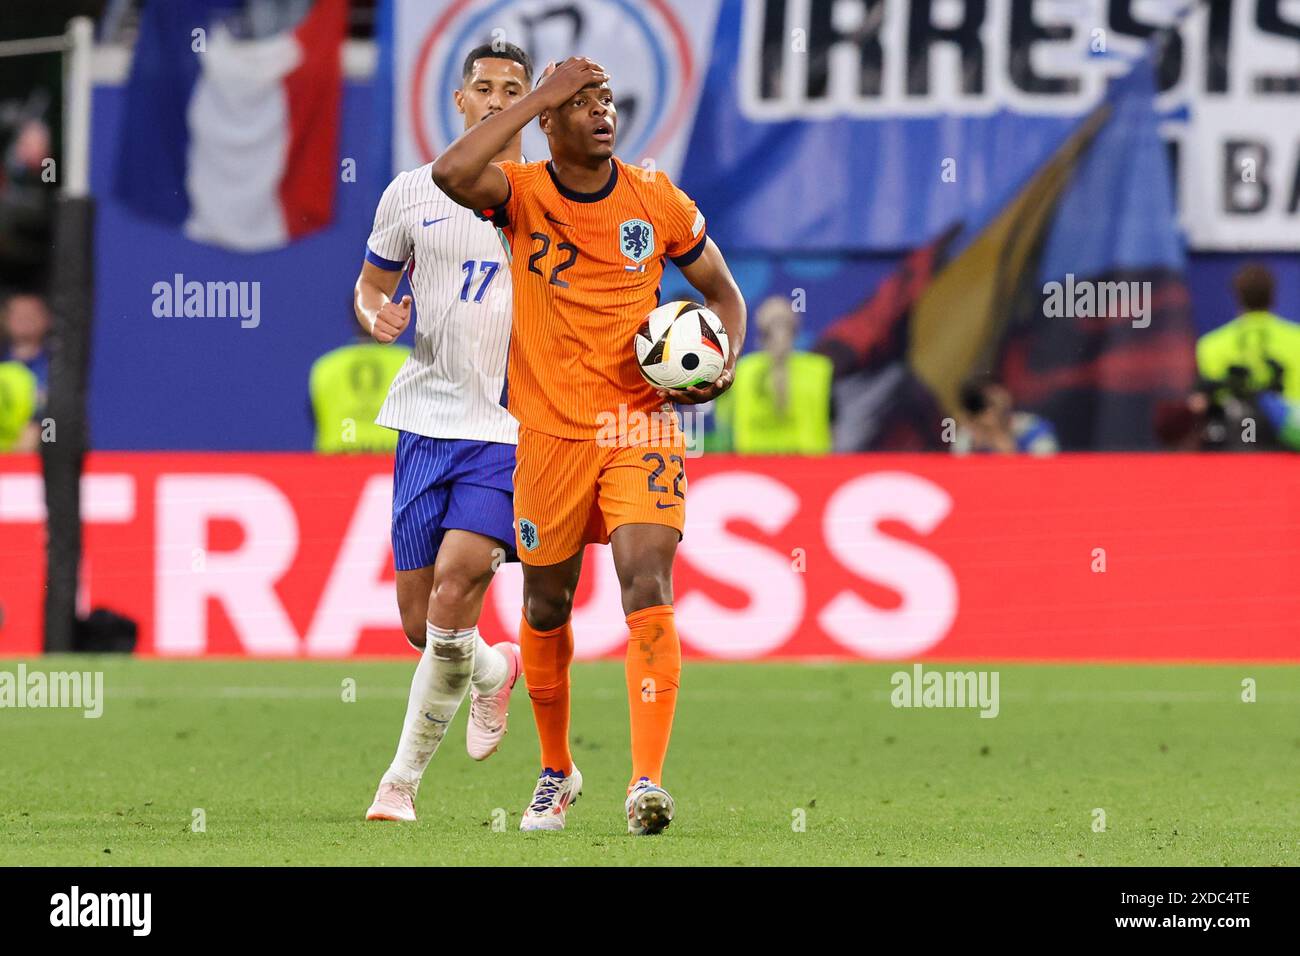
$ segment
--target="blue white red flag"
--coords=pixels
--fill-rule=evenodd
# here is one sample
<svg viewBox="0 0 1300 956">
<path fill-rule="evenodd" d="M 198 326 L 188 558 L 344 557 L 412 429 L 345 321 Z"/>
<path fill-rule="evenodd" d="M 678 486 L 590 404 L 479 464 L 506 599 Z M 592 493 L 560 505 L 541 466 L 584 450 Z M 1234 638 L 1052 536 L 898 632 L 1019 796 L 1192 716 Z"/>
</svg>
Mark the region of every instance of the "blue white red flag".
<svg viewBox="0 0 1300 956">
<path fill-rule="evenodd" d="M 154 0 L 143 10 L 124 110 L 114 193 L 136 212 L 177 225 L 192 239 L 250 253 L 280 247 L 331 222 L 338 174 L 338 147 L 342 86 L 341 49 L 346 30 L 346 0 L 315 0 L 297 22 L 272 30 L 258 27 L 250 5 L 240 0 Z"/>
</svg>

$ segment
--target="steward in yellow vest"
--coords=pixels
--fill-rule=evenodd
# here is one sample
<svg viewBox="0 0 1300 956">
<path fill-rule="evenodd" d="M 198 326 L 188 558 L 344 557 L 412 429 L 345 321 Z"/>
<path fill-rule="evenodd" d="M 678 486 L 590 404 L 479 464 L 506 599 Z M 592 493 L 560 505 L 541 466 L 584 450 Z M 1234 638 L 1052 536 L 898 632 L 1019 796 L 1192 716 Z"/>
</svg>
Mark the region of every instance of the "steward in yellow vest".
<svg viewBox="0 0 1300 956">
<path fill-rule="evenodd" d="M 394 378 L 410 352 L 408 347 L 367 341 L 337 348 L 318 358 L 311 368 L 309 388 L 316 424 L 315 449 L 325 453 L 390 452 L 397 448 L 398 432 L 374 423 Z"/>
</svg>

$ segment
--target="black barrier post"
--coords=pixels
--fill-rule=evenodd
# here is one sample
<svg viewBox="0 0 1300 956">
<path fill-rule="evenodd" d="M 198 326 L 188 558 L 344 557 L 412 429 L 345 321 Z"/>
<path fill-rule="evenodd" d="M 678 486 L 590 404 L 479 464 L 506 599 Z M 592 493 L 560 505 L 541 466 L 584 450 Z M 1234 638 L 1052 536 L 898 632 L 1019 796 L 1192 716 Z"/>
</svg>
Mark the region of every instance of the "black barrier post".
<svg viewBox="0 0 1300 956">
<path fill-rule="evenodd" d="M 95 205 L 89 189 L 89 138 L 92 91 L 91 58 L 94 28 L 88 17 L 70 19 L 62 44 L 64 55 L 64 136 L 60 195 L 55 204 L 50 376 L 46 417 L 41 423 L 41 457 L 45 491 L 47 543 L 44 644 L 47 653 L 75 651 L 77 645 L 77 599 L 82 549 L 80 482 L 88 438 L 86 419 L 86 393 L 94 298 L 94 239 Z"/>
<path fill-rule="evenodd" d="M 45 652 L 70 652 L 74 650 L 78 582 L 82 547 L 80 481 L 87 442 L 86 411 L 87 370 L 93 315 L 93 257 L 94 201 L 89 197 L 59 197 L 55 207 L 56 284 L 52 296 L 53 323 L 50 347 L 50 380 L 47 419 L 42 422 L 41 451 L 47 518 L 47 583 L 45 597 Z"/>
</svg>

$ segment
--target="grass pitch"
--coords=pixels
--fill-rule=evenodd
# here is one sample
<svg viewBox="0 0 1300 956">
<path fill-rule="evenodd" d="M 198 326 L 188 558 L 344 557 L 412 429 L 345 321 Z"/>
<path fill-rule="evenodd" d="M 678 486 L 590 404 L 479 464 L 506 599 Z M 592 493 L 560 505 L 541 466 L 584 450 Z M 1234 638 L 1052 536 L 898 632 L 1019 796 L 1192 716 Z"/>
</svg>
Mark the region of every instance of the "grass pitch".
<svg viewBox="0 0 1300 956">
<path fill-rule="evenodd" d="M 538 771 L 536 741 L 526 694 L 517 689 L 506 744 L 491 760 L 477 765 L 464 752 L 464 706 L 424 780 L 415 825 L 365 823 L 362 817 L 395 746 L 414 662 L 190 662 L 81 658 L 28 660 L 28 670 L 102 670 L 106 702 L 100 720 L 70 710 L 0 709 L 0 865 L 324 865 L 755 864 L 1296 865 L 1300 858 L 1300 669 L 1279 667 L 1000 666 L 1000 715 L 985 720 L 974 710 L 892 708 L 890 676 L 910 665 L 687 664 L 666 782 L 677 801 L 677 820 L 660 838 L 629 838 L 622 807 L 629 764 L 622 662 L 588 663 L 574 668 L 573 736 L 586 787 L 564 833 L 521 834 L 516 827 Z M 1242 702 L 1242 679 L 1256 680 L 1258 701 Z M 355 681 L 356 702 L 343 700 L 348 679 Z"/>
</svg>

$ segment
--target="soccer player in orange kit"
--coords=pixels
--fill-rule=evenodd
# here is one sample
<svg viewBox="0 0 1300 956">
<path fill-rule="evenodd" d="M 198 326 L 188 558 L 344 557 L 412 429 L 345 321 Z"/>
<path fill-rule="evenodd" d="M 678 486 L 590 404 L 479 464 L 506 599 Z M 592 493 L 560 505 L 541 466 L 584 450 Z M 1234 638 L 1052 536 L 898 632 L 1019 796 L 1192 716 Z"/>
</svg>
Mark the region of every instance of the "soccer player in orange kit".
<svg viewBox="0 0 1300 956">
<path fill-rule="evenodd" d="M 647 171 L 614 158 L 618 116 L 607 72 L 588 58 L 571 58 L 548 71 L 535 90 L 465 132 L 433 162 L 432 179 L 448 195 L 501 227 L 511 243 L 515 306 L 508 369 L 508 408 L 520 423 L 515 480 L 516 538 L 524 572 L 524 610 L 520 633 L 524 672 L 538 728 L 543 768 L 520 829 L 560 829 L 583 784 L 569 749 L 569 667 L 574 650 L 570 616 L 585 543 L 610 543 L 630 632 L 626 660 L 633 766 L 625 807 L 631 834 L 660 833 L 673 819 L 674 803 L 661 782 L 680 680 L 681 654 L 673 617 L 672 566 L 684 524 L 686 486 L 683 437 L 669 402 L 706 403 L 728 389 L 745 338 L 745 303 L 694 202 L 661 173 Z M 722 321 L 730 339 L 726 367 L 714 383 L 682 390 L 655 389 L 638 373 L 633 336 L 658 301 L 665 258 L 673 261 Z M 492 159 L 535 117 L 549 140 L 551 161 L 493 164 Z M 610 421 L 667 423 L 641 436 L 627 433 L 611 441 L 601 429 Z"/>
</svg>

